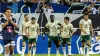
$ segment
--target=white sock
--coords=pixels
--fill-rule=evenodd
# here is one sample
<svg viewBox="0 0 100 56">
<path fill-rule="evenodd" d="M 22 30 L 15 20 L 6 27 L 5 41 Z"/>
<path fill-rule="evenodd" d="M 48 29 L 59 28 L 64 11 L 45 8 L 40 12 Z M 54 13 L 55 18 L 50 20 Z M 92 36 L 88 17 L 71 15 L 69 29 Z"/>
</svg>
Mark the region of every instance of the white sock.
<svg viewBox="0 0 100 56">
<path fill-rule="evenodd" d="M 68 46 L 68 54 L 71 55 L 71 46 Z"/>
<path fill-rule="evenodd" d="M 85 47 L 82 47 L 83 55 L 85 56 Z"/>
<path fill-rule="evenodd" d="M 65 56 L 66 56 L 66 47 L 62 47 L 64 55 Z"/>
<path fill-rule="evenodd" d="M 22 56 L 24 56 L 25 48 L 26 47 L 22 47 Z"/>
<path fill-rule="evenodd" d="M 34 45 L 33 47 L 33 55 L 35 55 L 36 51 L 36 47 Z"/>
<path fill-rule="evenodd" d="M 48 48 L 48 56 L 50 56 L 50 54 L 51 48 Z"/>
<path fill-rule="evenodd" d="M 80 53 L 78 54 L 83 54 L 83 51 L 81 46 L 80 48 Z"/>
<path fill-rule="evenodd" d="M 85 54 L 89 54 L 90 48 L 90 46 L 88 46 L 87 49 L 87 53 Z"/>
<path fill-rule="evenodd" d="M 4 56 L 9 56 L 9 54 L 5 54 Z"/>
<path fill-rule="evenodd" d="M 55 52 L 57 52 L 56 56 L 60 55 L 59 54 L 59 49 L 57 47 L 57 51 Z"/>
</svg>

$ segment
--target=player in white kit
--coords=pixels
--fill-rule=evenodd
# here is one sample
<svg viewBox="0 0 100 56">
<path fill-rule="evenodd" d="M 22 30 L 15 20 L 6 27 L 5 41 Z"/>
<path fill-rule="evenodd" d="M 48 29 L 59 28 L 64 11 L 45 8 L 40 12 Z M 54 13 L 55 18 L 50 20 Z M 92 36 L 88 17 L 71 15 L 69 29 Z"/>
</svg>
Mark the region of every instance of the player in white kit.
<svg viewBox="0 0 100 56">
<path fill-rule="evenodd" d="M 23 38 L 22 47 L 22 56 L 24 56 L 24 54 L 26 46 L 26 41 L 28 41 L 28 37 L 26 37 L 25 30 L 25 25 L 29 22 L 28 15 L 29 14 L 25 14 L 24 17 L 24 19 L 22 23 L 22 33 L 23 35 L 22 40 Z"/>
<path fill-rule="evenodd" d="M 28 23 L 27 24 L 25 28 L 25 32 L 27 37 L 28 37 L 28 44 L 29 42 L 28 49 L 29 47 L 28 52 L 29 50 L 28 54 L 30 55 L 32 50 L 33 50 L 33 53 L 32 55 L 35 56 L 36 48 L 36 44 L 38 35 L 40 34 L 39 25 L 36 21 L 37 20 L 33 17 L 32 17 L 30 22 Z M 27 30 L 28 28 L 28 32 Z M 32 48 L 33 46 L 33 49 Z"/>
<path fill-rule="evenodd" d="M 57 49 L 56 53 L 57 52 L 56 56 L 60 55 L 59 54 L 60 41 L 60 36 L 58 36 L 60 32 L 60 25 L 61 25 L 58 21 L 54 20 L 54 15 L 50 15 L 50 20 L 46 25 L 46 26 L 49 30 L 48 45 L 48 56 L 50 56 L 51 47 L 50 49 L 52 42 L 53 41 L 56 46 L 56 51 Z"/>
<path fill-rule="evenodd" d="M 71 56 L 71 38 L 74 33 L 74 29 L 72 24 L 69 22 L 70 18 L 68 17 L 64 17 L 64 22 L 62 23 L 61 30 L 62 43 L 62 46 L 64 47 L 62 47 L 64 55 L 65 56 L 66 56 L 66 43 L 68 46 L 68 55 Z"/>
<path fill-rule="evenodd" d="M 92 24 L 91 19 L 90 21 L 88 13 L 85 13 L 84 16 L 84 18 L 80 20 L 79 25 L 79 27 L 81 31 L 81 35 L 82 47 L 83 52 L 84 56 L 88 56 L 89 56 L 86 52 L 86 55 L 85 54 L 85 47 L 87 43 L 88 48 L 89 50 L 91 46 L 89 45 L 91 45 L 90 38 L 90 34 L 91 36 L 90 31 L 92 34 L 92 36 L 94 36 Z M 89 51 L 88 49 L 87 52 Z"/>
</svg>

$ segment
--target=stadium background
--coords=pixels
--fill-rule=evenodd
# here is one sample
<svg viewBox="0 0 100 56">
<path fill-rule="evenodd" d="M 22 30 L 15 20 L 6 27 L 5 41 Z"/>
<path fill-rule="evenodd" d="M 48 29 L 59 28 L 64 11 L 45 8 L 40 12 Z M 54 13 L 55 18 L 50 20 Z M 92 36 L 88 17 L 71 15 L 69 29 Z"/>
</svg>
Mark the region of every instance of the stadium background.
<svg viewBox="0 0 100 56">
<path fill-rule="evenodd" d="M 80 5 L 70 6 L 66 6 L 58 4 L 53 3 L 49 3 L 53 8 L 54 9 L 54 13 L 47 14 L 43 13 L 36 13 L 36 12 L 35 8 L 36 9 L 38 5 L 37 3 L 33 3 L 32 6 L 33 7 L 26 7 L 22 8 L 22 6 L 25 4 L 22 2 L 17 2 L 17 6 L 15 2 L 15 4 L 1 3 L 0 4 L 0 8 L 1 6 L 0 11 L 0 20 L 3 16 L 3 13 L 5 8 L 9 7 L 11 8 L 13 13 L 12 12 L 12 17 L 14 17 L 17 21 L 18 24 L 20 28 L 19 35 L 16 36 L 16 47 L 14 52 L 16 53 L 14 54 L 20 54 L 22 44 L 21 46 L 22 40 L 21 34 L 22 36 L 21 29 L 22 25 L 20 24 L 22 24 L 23 16 L 24 14 L 28 14 L 29 16 L 29 20 L 31 17 L 35 17 L 36 18 L 38 23 L 39 23 L 41 29 L 41 33 L 45 31 L 48 32 L 48 31 L 43 28 L 45 28 L 45 24 L 49 21 L 49 18 L 51 14 L 55 15 L 55 19 L 61 22 L 63 21 L 64 16 L 68 16 L 70 17 L 70 21 L 73 25 L 74 26 L 76 31 L 74 35 L 72 37 L 72 46 L 71 44 L 72 48 L 72 53 L 75 54 L 81 54 L 79 48 L 81 45 L 80 40 L 79 42 L 80 32 L 78 25 L 79 25 L 79 20 L 83 18 L 83 13 L 85 9 L 83 9 L 91 3 L 82 3 L 81 5 L 79 4 Z M 48 36 L 46 35 L 44 40 L 42 35 L 39 35 L 37 42 L 37 52 L 35 53 L 40 54 L 47 54 L 47 50 L 48 42 L 47 42 L 48 40 Z M 98 14 L 92 14 L 88 17 L 92 20 L 93 26 L 95 33 L 96 36 L 100 36 L 100 14 L 96 13 Z M 92 50 L 91 54 L 100 54 L 100 43 L 93 43 L 92 46 Z M 3 54 L 4 53 L 3 49 L 4 50 L 2 46 L 3 46 L 2 35 L 0 35 L 0 54 Z M 54 54 L 56 53 L 55 46 L 52 42 L 52 48 L 51 46 L 52 50 L 51 48 L 51 53 Z M 97 2 L 95 5 L 96 8 L 98 9 L 100 5 L 100 3 Z M 60 53 L 63 53 L 62 50 L 61 46 L 60 49 Z M 28 52 L 26 48 L 26 52 L 24 53 L 27 53 Z M 94 38 L 93 40 L 95 41 Z M 80 8 L 81 6 L 81 10 Z M 28 9 L 29 8 L 31 9 Z"/>
</svg>

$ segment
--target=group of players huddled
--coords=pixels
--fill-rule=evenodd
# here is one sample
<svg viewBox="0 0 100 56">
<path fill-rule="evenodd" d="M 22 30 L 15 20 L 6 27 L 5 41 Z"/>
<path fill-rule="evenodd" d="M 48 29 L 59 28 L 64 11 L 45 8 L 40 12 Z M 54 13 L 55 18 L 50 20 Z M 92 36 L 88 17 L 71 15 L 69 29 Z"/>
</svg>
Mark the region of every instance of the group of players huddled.
<svg viewBox="0 0 100 56">
<path fill-rule="evenodd" d="M 54 15 L 50 15 L 50 21 L 44 26 L 47 27 L 49 29 L 48 44 L 48 56 L 50 56 L 51 47 L 52 41 L 53 41 L 56 46 L 56 56 L 59 56 L 60 55 L 59 50 L 60 45 L 62 45 L 62 49 L 64 54 L 64 56 L 66 56 L 66 43 L 68 46 L 68 55 L 71 56 L 72 56 L 71 51 L 72 47 L 71 49 L 71 38 L 75 31 L 74 27 L 73 26 L 69 21 L 70 21 L 70 18 L 68 17 L 64 17 L 64 21 L 62 23 L 56 20 L 55 21 L 55 17 Z M 31 20 L 28 18 L 28 14 L 25 14 L 24 17 L 24 19 L 22 23 L 22 31 L 23 35 L 22 52 L 22 56 L 24 56 L 25 48 L 28 48 L 28 52 L 29 56 L 30 54 L 34 56 L 35 56 L 36 48 L 36 44 L 38 36 L 39 34 L 40 36 L 40 29 L 39 25 L 36 21 L 35 17 L 32 17 Z M 16 21 L 15 19 L 11 17 L 11 9 L 7 8 L 4 13 L 5 14 L 4 18 L 1 19 L 1 23 L 3 24 L 1 24 L 3 31 L 2 29 L 3 34 L 2 32 L 5 48 L 5 56 L 12 56 L 14 49 L 15 40 L 14 36 L 15 37 L 14 33 L 16 28 L 19 28 L 17 24 L 16 25 Z M 79 25 L 79 27 L 81 31 L 81 35 L 82 47 L 84 53 L 85 49 L 86 48 L 84 48 L 87 43 L 88 48 L 87 53 L 91 47 L 90 36 L 91 35 L 93 36 L 94 35 L 93 31 L 92 24 L 91 20 L 88 18 L 89 16 L 86 12 L 84 15 L 84 18 L 80 20 Z M 28 47 L 26 47 L 26 42 L 28 39 Z M 89 56 L 88 54 L 84 54 L 84 56 Z M 33 52 L 33 53 L 31 52 L 32 50 Z"/>
</svg>

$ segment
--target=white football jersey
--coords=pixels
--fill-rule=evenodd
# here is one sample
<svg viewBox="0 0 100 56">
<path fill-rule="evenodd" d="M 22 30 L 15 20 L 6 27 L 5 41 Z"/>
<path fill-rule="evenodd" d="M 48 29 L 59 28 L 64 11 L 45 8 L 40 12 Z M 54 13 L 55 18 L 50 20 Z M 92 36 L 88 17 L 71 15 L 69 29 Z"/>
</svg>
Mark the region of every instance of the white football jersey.
<svg viewBox="0 0 100 56">
<path fill-rule="evenodd" d="M 58 33 L 60 33 L 60 28 L 58 24 L 60 22 L 56 21 L 53 21 L 55 22 L 48 22 L 46 25 L 47 29 L 48 28 L 50 32 L 49 31 L 50 34 L 48 35 L 53 36 L 57 36 Z"/>
<path fill-rule="evenodd" d="M 37 31 L 39 28 L 39 24 L 38 23 L 32 24 L 30 21 L 26 26 L 28 30 L 29 38 L 36 38 L 37 36 Z"/>
<path fill-rule="evenodd" d="M 63 28 L 61 29 L 63 29 L 61 34 L 62 38 L 69 38 L 72 31 L 74 31 L 73 25 L 71 23 L 65 24 L 67 23 L 63 22 L 62 25 Z"/>
<path fill-rule="evenodd" d="M 26 35 L 25 31 L 25 27 L 27 23 L 28 25 L 29 21 L 25 22 L 24 20 L 22 23 L 22 28 L 23 26 L 22 31 L 23 29 L 22 34 L 25 35 Z M 27 29 L 27 31 L 28 31 L 28 30 Z"/>
<path fill-rule="evenodd" d="M 92 23 L 90 19 L 89 18 L 86 22 L 84 19 L 81 19 L 79 23 L 80 24 L 82 24 L 82 28 L 85 32 L 86 31 L 87 34 L 85 34 L 85 33 L 81 31 L 81 35 L 90 35 L 90 26 Z"/>
</svg>

